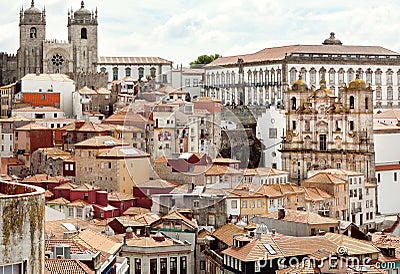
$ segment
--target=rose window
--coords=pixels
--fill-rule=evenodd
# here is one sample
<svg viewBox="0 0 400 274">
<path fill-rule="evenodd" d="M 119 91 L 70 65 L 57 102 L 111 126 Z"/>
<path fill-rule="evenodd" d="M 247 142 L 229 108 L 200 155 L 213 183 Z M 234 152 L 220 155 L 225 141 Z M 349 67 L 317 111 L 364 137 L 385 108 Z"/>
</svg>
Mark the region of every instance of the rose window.
<svg viewBox="0 0 400 274">
<path fill-rule="evenodd" d="M 62 55 L 57 54 L 52 57 L 52 61 L 53 65 L 57 66 L 57 67 L 62 65 L 64 61 L 63 57 L 62 56 Z"/>
</svg>

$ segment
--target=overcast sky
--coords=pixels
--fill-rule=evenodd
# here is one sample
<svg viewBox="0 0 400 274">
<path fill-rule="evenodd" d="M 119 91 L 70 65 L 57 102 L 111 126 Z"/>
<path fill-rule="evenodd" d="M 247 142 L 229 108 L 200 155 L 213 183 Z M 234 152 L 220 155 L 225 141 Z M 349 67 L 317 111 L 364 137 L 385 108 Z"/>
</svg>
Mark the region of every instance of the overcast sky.
<svg viewBox="0 0 400 274">
<path fill-rule="evenodd" d="M 350 1 L 338 0 L 334 1 L 308 0 L 304 1 L 286 0 L 152 0 L 134 1 L 130 0 L 85 0 L 85 7 L 90 10 L 98 8 L 99 20 L 99 55 L 104 56 L 158 56 L 172 61 L 176 64 L 186 65 L 200 55 L 218 53 L 223 56 L 250 53 L 269 47 L 296 44 L 321 44 L 333 30 L 338 38 L 346 45 L 378 45 L 400 53 L 400 22 L 399 18 L 400 8 L 400 1 L 379 0 Z M 0 0 L 0 10 L 3 11 L 0 20 L 0 51 L 16 53 L 19 43 L 19 33 L 18 29 L 19 11 L 22 6 L 26 9 L 30 7 L 30 0 L 24 1 Z M 80 8 L 80 0 L 35 0 L 35 6 L 41 9 L 45 6 L 47 13 L 47 39 L 67 40 L 67 11 L 72 7 L 74 11 Z"/>
</svg>

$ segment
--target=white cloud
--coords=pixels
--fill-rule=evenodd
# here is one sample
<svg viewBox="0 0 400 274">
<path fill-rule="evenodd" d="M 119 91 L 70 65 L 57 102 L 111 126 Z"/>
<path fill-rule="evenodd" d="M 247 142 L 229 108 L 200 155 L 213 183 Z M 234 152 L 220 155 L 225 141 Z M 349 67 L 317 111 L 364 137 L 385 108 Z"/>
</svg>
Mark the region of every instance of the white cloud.
<svg viewBox="0 0 400 274">
<path fill-rule="evenodd" d="M 99 20 L 99 47 L 100 55 L 160 56 L 178 63 L 187 64 L 202 54 L 213 54 L 218 53 L 224 56 L 254 52 L 267 47 L 294 44 L 320 44 L 333 31 L 344 44 L 369 45 L 379 45 L 395 51 L 400 51 L 400 41 L 396 39 L 400 29 L 400 24 L 396 14 L 400 7 L 400 3 L 388 0 L 375 1 L 369 0 L 355 3 L 341 0 L 327 2 L 314 0 L 304 2 L 293 0 L 282 1 L 272 0 L 261 1 L 257 0 L 203 1 L 188 0 L 160 1 L 162 0 L 132 1 L 125 0 L 111 1 L 86 0 L 85 5 L 90 11 L 98 6 Z M 18 29 L 19 10 L 23 4 L 26 10 L 31 5 L 29 0 L 18 0 L 10 4 L 9 1 L 0 0 L 0 9 L 5 11 L 0 19 L 0 51 L 16 53 L 19 38 Z M 41 9 L 46 4 L 47 18 L 47 38 L 67 40 L 67 11 L 72 7 L 75 11 L 80 8 L 80 0 L 35 0 L 35 5 Z"/>
</svg>

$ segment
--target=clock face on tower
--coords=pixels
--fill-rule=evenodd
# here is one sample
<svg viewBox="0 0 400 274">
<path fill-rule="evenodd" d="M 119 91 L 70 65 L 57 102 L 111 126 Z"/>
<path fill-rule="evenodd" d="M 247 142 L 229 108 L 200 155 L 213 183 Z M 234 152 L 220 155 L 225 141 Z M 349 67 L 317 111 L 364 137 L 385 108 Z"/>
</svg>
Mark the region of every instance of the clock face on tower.
<svg viewBox="0 0 400 274">
<path fill-rule="evenodd" d="M 54 55 L 51 60 L 52 60 L 53 65 L 57 67 L 59 67 L 63 65 L 64 61 L 64 60 L 63 56 L 57 53 L 57 54 Z"/>
</svg>

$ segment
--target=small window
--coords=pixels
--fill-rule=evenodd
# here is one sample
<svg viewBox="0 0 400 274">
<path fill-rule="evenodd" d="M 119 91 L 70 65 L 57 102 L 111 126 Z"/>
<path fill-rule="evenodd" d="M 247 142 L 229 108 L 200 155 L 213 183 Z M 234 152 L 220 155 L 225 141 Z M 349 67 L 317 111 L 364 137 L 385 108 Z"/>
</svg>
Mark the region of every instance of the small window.
<svg viewBox="0 0 400 274">
<path fill-rule="evenodd" d="M 296 122 L 294 119 L 292 122 L 292 129 L 295 130 L 296 130 Z"/>
<path fill-rule="evenodd" d="M 349 99 L 350 101 L 350 109 L 354 109 L 354 97 L 352 96 L 351 95 Z"/>
<path fill-rule="evenodd" d="M 394 181 L 397 181 L 397 174 L 398 173 L 394 172 Z"/>
<path fill-rule="evenodd" d="M 37 38 L 37 29 L 34 27 L 33 26 L 30 30 L 30 38 L 34 39 Z"/>
<path fill-rule="evenodd" d="M 81 39 L 87 39 L 87 29 L 86 28 L 82 28 L 81 31 Z"/>
<path fill-rule="evenodd" d="M 352 131 L 354 130 L 354 121 L 350 121 L 349 124 L 349 130 Z"/>
</svg>

